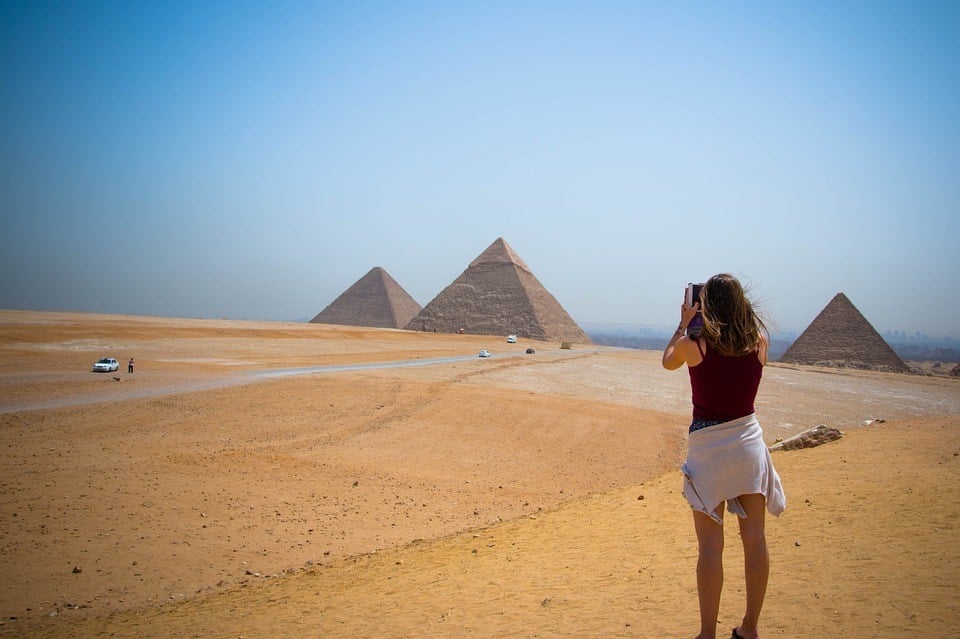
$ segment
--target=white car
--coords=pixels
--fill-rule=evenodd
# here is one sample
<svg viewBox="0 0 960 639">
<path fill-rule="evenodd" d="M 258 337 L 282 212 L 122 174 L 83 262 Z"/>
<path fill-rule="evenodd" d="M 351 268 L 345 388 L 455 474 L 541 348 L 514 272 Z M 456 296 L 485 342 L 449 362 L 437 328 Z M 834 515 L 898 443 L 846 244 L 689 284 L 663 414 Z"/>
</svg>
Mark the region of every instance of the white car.
<svg viewBox="0 0 960 639">
<path fill-rule="evenodd" d="M 115 358 L 101 358 L 93 365 L 92 372 L 111 372 L 119 370 L 119 364 Z"/>
<path fill-rule="evenodd" d="M 487 358 L 491 357 L 491 353 L 488 350 L 484 349 L 479 351 L 479 357 L 481 358 Z"/>
<path fill-rule="evenodd" d="M 517 342 L 517 336 L 515 335 L 508 335 L 507 339 L 507 343 L 511 343 L 512 344 Z"/>
</svg>

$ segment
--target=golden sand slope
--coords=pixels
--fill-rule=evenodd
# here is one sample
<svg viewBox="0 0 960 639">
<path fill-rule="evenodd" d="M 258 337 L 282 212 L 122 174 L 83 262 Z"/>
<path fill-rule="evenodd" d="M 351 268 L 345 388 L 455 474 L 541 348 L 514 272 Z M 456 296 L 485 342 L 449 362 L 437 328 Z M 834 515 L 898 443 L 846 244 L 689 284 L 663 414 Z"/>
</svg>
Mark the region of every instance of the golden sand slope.
<svg viewBox="0 0 960 639">
<path fill-rule="evenodd" d="M 49 628 L 37 636 L 202 637 L 468 637 L 650 637 L 691 635 L 697 619 L 693 570 L 696 550 L 688 509 L 678 493 L 680 474 L 672 473 L 647 483 L 576 500 L 551 511 L 479 530 L 348 560 L 308 572 L 176 604 Z M 766 637 L 898 637 L 920 628 L 924 637 L 955 637 L 960 624 L 960 546 L 956 542 L 960 511 L 960 422 L 954 418 L 904 421 L 849 432 L 843 440 L 816 449 L 775 454 L 790 500 L 788 512 L 768 524 L 773 570 L 763 621 Z M 742 557 L 734 528 L 729 530 L 721 626 L 737 625 L 742 604 Z"/>
</svg>

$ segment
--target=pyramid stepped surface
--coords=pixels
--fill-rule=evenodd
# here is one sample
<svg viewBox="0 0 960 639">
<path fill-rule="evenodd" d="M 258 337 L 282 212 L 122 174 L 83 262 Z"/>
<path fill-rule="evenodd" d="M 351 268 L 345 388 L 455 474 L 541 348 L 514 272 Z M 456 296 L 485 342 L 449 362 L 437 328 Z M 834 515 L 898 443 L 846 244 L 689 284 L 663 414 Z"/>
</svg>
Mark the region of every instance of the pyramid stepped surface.
<svg viewBox="0 0 960 639">
<path fill-rule="evenodd" d="M 900 372 L 910 372 L 909 368 L 845 295 L 838 293 L 783 355 L 779 361 L 789 363 Z"/>
<path fill-rule="evenodd" d="M 462 331 L 473 334 L 502 335 L 514 334 L 525 338 L 591 343 L 590 339 L 549 292 L 542 285 L 523 261 L 502 238 L 498 238 L 468 266 L 464 272 L 424 307 L 422 311 L 406 325 L 411 330 L 456 333 Z"/>
<path fill-rule="evenodd" d="M 337 324 L 370 327 L 389 328 L 403 328 L 422 308 L 382 267 L 374 267 L 345 291 L 309 322 L 316 323 Z"/>
</svg>

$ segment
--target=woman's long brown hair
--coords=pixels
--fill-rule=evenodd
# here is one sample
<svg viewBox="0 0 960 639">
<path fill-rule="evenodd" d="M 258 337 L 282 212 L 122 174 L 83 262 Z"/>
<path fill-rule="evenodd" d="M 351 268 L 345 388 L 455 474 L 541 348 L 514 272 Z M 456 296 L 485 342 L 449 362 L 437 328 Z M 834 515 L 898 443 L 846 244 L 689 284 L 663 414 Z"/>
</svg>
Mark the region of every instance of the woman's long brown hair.
<svg viewBox="0 0 960 639">
<path fill-rule="evenodd" d="M 711 277 L 702 288 L 700 299 L 703 321 L 702 335 L 710 346 L 723 356 L 741 356 L 758 350 L 761 342 L 761 332 L 767 333 L 766 327 L 754 310 L 739 281 L 731 275 L 724 273 Z"/>
</svg>

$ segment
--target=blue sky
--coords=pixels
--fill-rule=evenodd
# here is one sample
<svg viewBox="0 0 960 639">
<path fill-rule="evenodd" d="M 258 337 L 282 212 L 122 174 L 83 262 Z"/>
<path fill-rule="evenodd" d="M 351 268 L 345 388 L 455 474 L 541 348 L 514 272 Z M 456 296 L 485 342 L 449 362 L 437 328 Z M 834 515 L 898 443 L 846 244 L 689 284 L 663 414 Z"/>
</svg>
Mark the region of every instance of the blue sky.
<svg viewBox="0 0 960 639">
<path fill-rule="evenodd" d="M 5 72 L 0 105 L 0 269 L 0 307 L 256 319 L 309 319 L 373 266 L 382 266 L 424 305 L 502 235 L 578 322 L 673 325 L 685 283 L 727 270 L 750 282 L 768 317 L 783 330 L 802 330 L 837 292 L 844 291 L 878 329 L 960 336 L 960 298 L 949 292 L 960 271 L 960 4 L 923 2 L 681 3 L 600 2 L 88 3 L 0 4 L 0 57 Z"/>
</svg>

